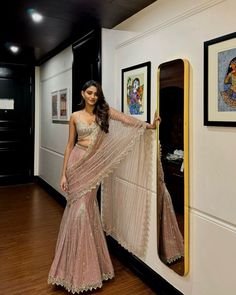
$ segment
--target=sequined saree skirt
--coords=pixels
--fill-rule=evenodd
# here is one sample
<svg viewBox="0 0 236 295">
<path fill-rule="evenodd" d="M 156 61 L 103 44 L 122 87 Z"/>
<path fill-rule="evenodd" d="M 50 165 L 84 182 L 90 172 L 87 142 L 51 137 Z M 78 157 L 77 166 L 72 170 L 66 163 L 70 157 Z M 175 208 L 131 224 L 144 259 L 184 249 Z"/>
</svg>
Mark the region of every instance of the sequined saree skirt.
<svg viewBox="0 0 236 295">
<path fill-rule="evenodd" d="M 62 219 L 56 247 L 55 256 L 49 273 L 48 282 L 49 283 L 63 286 L 67 291 L 74 293 L 78 293 L 89 290 L 100 288 L 103 280 L 110 279 L 115 275 L 108 251 L 104 234 L 102 227 L 98 205 L 96 197 L 97 189 L 94 189 L 81 197 L 76 201 L 66 207 Z M 69 162 L 76 161 L 86 153 L 86 149 L 75 146 L 70 156 Z"/>
</svg>

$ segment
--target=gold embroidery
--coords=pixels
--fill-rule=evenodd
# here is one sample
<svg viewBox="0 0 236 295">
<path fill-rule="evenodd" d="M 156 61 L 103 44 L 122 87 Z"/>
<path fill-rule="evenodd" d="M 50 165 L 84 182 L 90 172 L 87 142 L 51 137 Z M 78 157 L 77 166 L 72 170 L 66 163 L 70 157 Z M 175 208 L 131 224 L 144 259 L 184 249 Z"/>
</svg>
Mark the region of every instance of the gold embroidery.
<svg viewBox="0 0 236 295">
<path fill-rule="evenodd" d="M 59 285 L 65 288 L 67 291 L 73 293 L 71 294 L 79 293 L 90 290 L 90 291 L 94 289 L 101 288 L 102 286 L 102 281 L 106 280 L 111 279 L 114 277 L 114 273 L 104 273 L 106 274 L 102 274 L 102 278 L 101 281 L 97 282 L 92 282 L 88 285 L 84 286 L 75 286 L 63 279 L 57 278 L 55 278 L 51 276 L 49 276 L 48 280 L 48 284 Z"/>
</svg>

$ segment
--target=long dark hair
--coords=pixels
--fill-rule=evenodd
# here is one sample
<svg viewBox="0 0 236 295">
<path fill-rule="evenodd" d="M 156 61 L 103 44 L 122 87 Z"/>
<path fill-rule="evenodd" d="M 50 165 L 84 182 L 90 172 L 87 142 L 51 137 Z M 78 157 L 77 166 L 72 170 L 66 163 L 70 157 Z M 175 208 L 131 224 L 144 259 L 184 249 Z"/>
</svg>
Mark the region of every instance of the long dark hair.
<svg viewBox="0 0 236 295">
<path fill-rule="evenodd" d="M 97 89 L 97 94 L 98 98 L 93 111 L 96 117 L 96 122 L 105 133 L 108 133 L 109 131 L 109 106 L 105 99 L 101 85 L 97 82 L 93 80 L 89 80 L 83 85 L 82 90 L 82 91 L 86 91 L 86 89 L 92 86 L 96 87 Z M 81 103 L 79 105 L 79 109 L 84 109 L 85 107 L 85 101 L 82 97 Z"/>
<path fill-rule="evenodd" d="M 236 57 L 235 57 L 232 59 L 231 60 L 229 63 L 228 69 L 226 75 L 227 75 L 232 71 L 231 64 L 232 63 L 236 64 Z"/>
</svg>

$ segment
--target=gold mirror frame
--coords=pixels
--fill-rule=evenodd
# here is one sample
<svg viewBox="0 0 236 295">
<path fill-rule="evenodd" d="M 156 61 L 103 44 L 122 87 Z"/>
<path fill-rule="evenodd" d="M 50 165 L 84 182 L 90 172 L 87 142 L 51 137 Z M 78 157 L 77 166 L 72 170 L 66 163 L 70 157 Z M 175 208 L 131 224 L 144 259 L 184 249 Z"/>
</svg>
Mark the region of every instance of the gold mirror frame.
<svg viewBox="0 0 236 295">
<path fill-rule="evenodd" d="M 179 265 L 177 269 L 173 266 L 176 262 L 169 264 L 161 258 L 159 246 L 160 244 L 160 240 L 162 237 L 160 233 L 161 220 L 160 219 L 160 208 L 157 208 L 158 224 L 157 223 L 158 233 L 158 254 L 163 263 L 168 266 L 181 276 L 186 276 L 189 270 L 189 62 L 185 59 L 177 59 L 161 64 L 158 68 L 158 79 L 157 83 L 158 87 L 157 104 L 157 108 L 161 117 L 160 110 L 161 71 L 163 66 L 167 68 L 169 64 L 173 67 L 173 62 L 183 63 L 183 70 L 182 74 L 183 84 L 183 143 L 183 168 L 184 166 L 183 173 L 183 222 L 184 228 L 182 232 L 183 236 L 184 244 L 184 255 L 183 259 L 178 262 L 178 260 L 176 260 Z M 157 198 L 160 198 L 160 188 L 159 184 L 160 178 L 160 174 L 162 167 L 158 161 L 157 170 L 157 191 L 158 193 Z M 159 141 L 158 139 L 157 152 L 157 156 L 160 160 L 161 153 Z M 160 130 L 162 122 L 157 130 L 157 138 L 160 139 Z M 180 78 L 178 77 L 171 77 L 176 84 L 175 80 Z M 177 73 L 173 72 L 173 76 Z M 167 81 L 165 79 L 165 84 Z"/>
</svg>

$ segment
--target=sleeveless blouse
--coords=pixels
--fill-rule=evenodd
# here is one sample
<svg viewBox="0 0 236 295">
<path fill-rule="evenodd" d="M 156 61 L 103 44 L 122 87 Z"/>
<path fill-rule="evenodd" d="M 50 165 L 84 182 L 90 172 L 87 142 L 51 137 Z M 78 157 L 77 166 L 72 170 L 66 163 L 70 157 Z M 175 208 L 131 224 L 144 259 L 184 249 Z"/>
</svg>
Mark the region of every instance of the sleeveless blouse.
<svg viewBox="0 0 236 295">
<path fill-rule="evenodd" d="M 90 143 L 89 142 L 89 146 L 93 143 L 96 138 L 97 133 L 100 128 L 98 124 L 95 122 L 93 122 L 90 124 L 84 121 L 80 120 L 80 118 L 79 117 L 76 123 L 76 128 L 77 134 L 78 136 L 76 145 L 82 146 L 80 144 L 80 140 L 84 139 L 88 139 Z"/>
<path fill-rule="evenodd" d="M 90 124 L 84 121 L 81 121 L 79 118 L 76 123 L 76 129 L 78 136 L 78 140 L 81 139 L 85 138 L 91 135 L 93 132 L 98 126 L 96 123 L 97 122 L 94 122 Z"/>
</svg>

